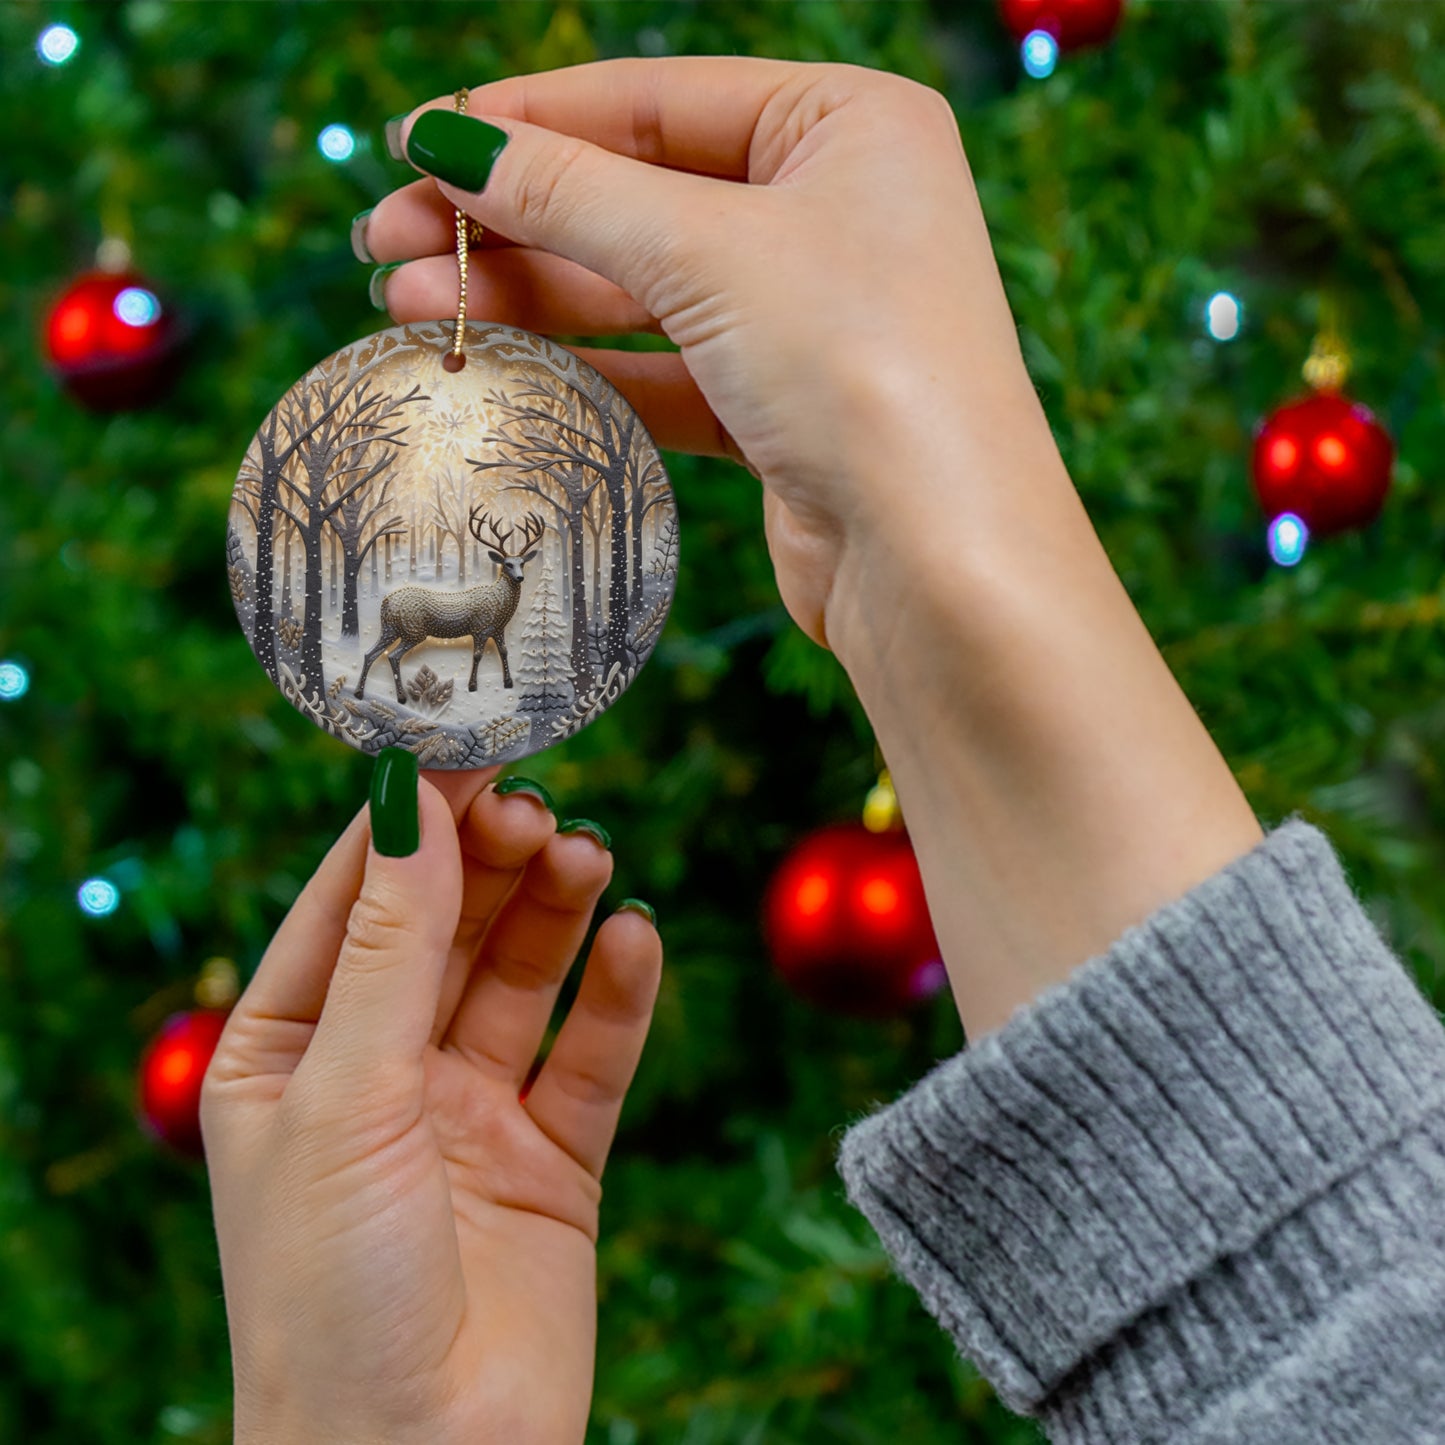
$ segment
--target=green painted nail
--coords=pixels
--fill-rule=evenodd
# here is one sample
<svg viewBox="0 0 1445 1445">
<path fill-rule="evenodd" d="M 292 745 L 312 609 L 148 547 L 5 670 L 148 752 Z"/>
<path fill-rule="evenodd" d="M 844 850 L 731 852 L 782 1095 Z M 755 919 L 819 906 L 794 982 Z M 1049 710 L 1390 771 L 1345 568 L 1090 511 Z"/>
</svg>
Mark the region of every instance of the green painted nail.
<svg viewBox="0 0 1445 1445">
<path fill-rule="evenodd" d="M 557 831 L 562 834 L 583 832 L 589 834 L 605 849 L 611 850 L 611 839 L 609 833 L 599 824 L 589 819 L 571 819 L 560 824 Z"/>
<path fill-rule="evenodd" d="M 363 263 L 376 265 L 376 258 L 370 253 L 366 239 L 366 227 L 373 208 L 367 208 L 356 215 L 351 222 L 350 233 L 350 244 L 356 258 Z"/>
<path fill-rule="evenodd" d="M 493 790 L 496 794 L 504 796 L 516 793 L 521 793 L 536 797 L 549 811 L 556 812 L 555 803 L 549 791 L 539 782 L 520 776 L 512 775 L 496 783 Z"/>
<path fill-rule="evenodd" d="M 385 287 L 387 275 L 405 262 L 394 262 L 377 267 L 373 272 L 369 282 L 368 293 L 373 306 L 380 310 L 386 311 Z"/>
<path fill-rule="evenodd" d="M 467 192 L 480 192 L 485 186 L 494 164 L 510 137 L 496 126 L 452 111 L 432 109 L 422 113 L 413 125 L 406 142 L 406 158 L 416 167 Z"/>
<path fill-rule="evenodd" d="M 389 747 L 378 753 L 371 783 L 370 812 L 373 842 L 377 852 L 388 857 L 408 857 L 417 851 L 419 842 L 418 762 L 417 755 L 403 748 Z"/>
<path fill-rule="evenodd" d="M 616 911 L 634 911 L 646 917 L 649 922 L 655 926 L 656 922 L 656 914 L 652 906 L 640 899 L 632 898 L 626 898 L 619 904 Z"/>
<path fill-rule="evenodd" d="M 394 160 L 401 161 L 405 160 L 401 136 L 402 127 L 409 112 L 391 117 L 385 122 L 384 131 L 385 145 L 389 154 Z"/>
</svg>

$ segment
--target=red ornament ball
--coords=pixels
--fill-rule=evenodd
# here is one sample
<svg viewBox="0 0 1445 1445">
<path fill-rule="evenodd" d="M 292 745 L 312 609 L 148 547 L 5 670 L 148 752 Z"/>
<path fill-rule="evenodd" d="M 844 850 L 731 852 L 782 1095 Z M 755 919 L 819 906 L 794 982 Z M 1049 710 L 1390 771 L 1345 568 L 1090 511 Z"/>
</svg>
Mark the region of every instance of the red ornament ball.
<svg viewBox="0 0 1445 1445">
<path fill-rule="evenodd" d="M 764 904 L 764 931 L 776 970 L 797 994 L 831 1011 L 858 1016 L 897 1014 L 939 992 L 946 980 L 914 853 L 904 831 L 872 833 L 860 824 L 848 823 L 826 827 L 806 837 L 784 860 L 770 884 Z"/>
<path fill-rule="evenodd" d="M 1389 489 L 1394 450 L 1390 436 L 1367 408 L 1334 392 L 1319 392 L 1277 408 L 1258 428 L 1253 448 L 1252 473 L 1256 496 L 1269 519 L 1289 511 L 1300 517 L 1313 535 L 1326 535 L 1368 525 L 1378 515 Z"/>
<path fill-rule="evenodd" d="M 1063 52 L 1105 42 L 1113 35 L 1121 16 L 1124 0 L 999 0 L 999 10 L 1002 21 L 1017 41 L 1021 42 L 1035 31 L 1042 30 L 1052 35 Z"/>
<path fill-rule="evenodd" d="M 201 1085 L 230 1012 L 226 1010 L 204 1009 L 171 1015 L 144 1052 L 139 1069 L 139 1112 L 142 1123 L 150 1132 L 180 1152 L 198 1158 L 204 1155 L 199 1116 Z"/>
<path fill-rule="evenodd" d="M 179 335 L 175 318 L 146 280 L 131 272 L 94 271 L 80 277 L 61 295 L 49 313 L 45 328 L 46 356 L 70 393 L 85 405 L 101 412 L 133 408 L 155 401 L 174 377 Z"/>
</svg>

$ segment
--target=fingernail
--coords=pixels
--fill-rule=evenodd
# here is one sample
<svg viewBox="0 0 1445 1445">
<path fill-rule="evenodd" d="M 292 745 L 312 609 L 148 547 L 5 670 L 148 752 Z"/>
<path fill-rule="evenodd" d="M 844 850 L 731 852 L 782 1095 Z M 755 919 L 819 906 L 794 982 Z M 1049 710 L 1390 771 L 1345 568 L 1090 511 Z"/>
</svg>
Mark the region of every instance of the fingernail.
<svg viewBox="0 0 1445 1445">
<path fill-rule="evenodd" d="M 401 134 L 403 125 L 409 112 L 391 117 L 385 122 L 384 133 L 386 148 L 389 154 L 394 160 L 401 161 L 405 160 L 402 144 Z"/>
<path fill-rule="evenodd" d="M 632 898 L 626 898 L 618 906 L 616 912 L 633 911 L 645 916 L 650 924 L 656 925 L 656 914 L 652 906 L 640 899 Z"/>
<path fill-rule="evenodd" d="M 417 167 L 465 191 L 480 192 L 485 186 L 494 164 L 510 137 L 494 125 L 451 111 L 432 109 L 422 113 L 413 125 L 406 143 L 406 158 Z"/>
<path fill-rule="evenodd" d="M 609 833 L 599 824 L 589 819 L 572 819 L 561 823 L 557 830 L 560 834 L 579 833 L 586 833 L 593 837 L 604 849 L 611 850 L 611 839 Z"/>
<path fill-rule="evenodd" d="M 405 262 L 395 262 L 376 267 L 370 278 L 368 292 L 371 302 L 376 309 L 385 311 L 387 307 L 385 296 L 385 288 L 387 275 Z"/>
<path fill-rule="evenodd" d="M 389 747 L 378 753 L 371 783 L 370 814 L 373 843 L 378 853 L 390 857 L 404 857 L 415 853 L 419 846 L 418 763 L 417 755 L 403 748 Z"/>
<path fill-rule="evenodd" d="M 549 811 L 556 812 L 555 803 L 549 791 L 539 782 L 520 776 L 512 775 L 496 783 L 493 790 L 496 794 L 504 796 L 516 793 L 521 793 L 536 797 Z"/>
<path fill-rule="evenodd" d="M 359 261 L 368 264 L 376 265 L 376 258 L 371 254 L 366 242 L 366 232 L 367 224 L 374 208 L 368 208 L 357 214 L 351 222 L 350 235 L 350 243 L 354 254 Z"/>
</svg>

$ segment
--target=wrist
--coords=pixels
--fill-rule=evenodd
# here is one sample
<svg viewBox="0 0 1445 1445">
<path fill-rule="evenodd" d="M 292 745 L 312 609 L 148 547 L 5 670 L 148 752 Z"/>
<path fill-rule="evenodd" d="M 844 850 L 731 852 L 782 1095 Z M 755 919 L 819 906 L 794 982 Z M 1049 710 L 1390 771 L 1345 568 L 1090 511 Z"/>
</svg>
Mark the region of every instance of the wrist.
<svg viewBox="0 0 1445 1445">
<path fill-rule="evenodd" d="M 935 450 L 930 462 L 916 440 L 903 455 L 924 471 L 923 504 L 899 503 L 844 548 L 826 613 L 828 642 L 850 674 L 888 762 L 919 861 L 938 938 L 968 1035 L 988 1031 L 1158 907 L 1179 897 L 1259 841 L 1260 828 L 1223 759 L 1170 673 L 1101 547 L 1051 441 L 1034 432 L 1000 427 L 994 440 L 951 440 L 952 466 Z"/>
</svg>

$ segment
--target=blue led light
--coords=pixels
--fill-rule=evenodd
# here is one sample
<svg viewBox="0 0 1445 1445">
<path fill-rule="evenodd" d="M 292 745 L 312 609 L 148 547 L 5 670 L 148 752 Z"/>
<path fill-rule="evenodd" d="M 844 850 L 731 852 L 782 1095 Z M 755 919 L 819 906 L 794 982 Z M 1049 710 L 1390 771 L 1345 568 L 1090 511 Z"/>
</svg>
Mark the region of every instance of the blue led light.
<svg viewBox="0 0 1445 1445">
<path fill-rule="evenodd" d="M 121 896 L 119 890 L 114 883 L 104 878 L 97 877 L 86 880 L 77 892 L 77 900 L 82 911 L 93 917 L 105 917 L 113 913 L 119 905 Z"/>
<path fill-rule="evenodd" d="M 41 33 L 36 43 L 37 53 L 42 61 L 51 66 L 60 66 L 68 62 L 75 54 L 79 46 L 79 38 L 74 30 L 64 24 L 56 24 L 48 27 Z"/>
<path fill-rule="evenodd" d="M 1302 519 L 1295 514 L 1287 512 L 1279 515 L 1271 522 L 1268 531 L 1268 547 L 1271 558 L 1279 565 L 1288 567 L 1296 565 L 1303 558 L 1309 539 L 1308 528 Z"/>
<path fill-rule="evenodd" d="M 0 701 L 7 702 L 15 701 L 23 697 L 28 690 L 30 682 L 29 674 L 25 667 L 17 662 L 7 660 L 0 663 Z"/>
<path fill-rule="evenodd" d="M 1217 341 L 1228 341 L 1237 336 L 1241 328 L 1243 319 L 1243 306 L 1231 293 L 1221 291 L 1211 297 L 1205 308 L 1205 326 L 1210 336 Z"/>
<path fill-rule="evenodd" d="M 350 159 L 356 148 L 356 141 L 353 133 L 348 127 L 338 124 L 325 126 L 318 137 L 318 147 L 324 157 L 333 162 L 339 163 Z"/>
<path fill-rule="evenodd" d="M 1021 44 L 1021 56 L 1023 67 L 1029 76 L 1039 79 L 1046 78 L 1055 71 L 1059 55 L 1059 45 L 1054 36 L 1047 31 L 1041 29 L 1030 32 Z"/>
<path fill-rule="evenodd" d="M 117 295 L 113 304 L 113 312 L 119 320 L 132 327 L 144 327 L 158 320 L 161 313 L 161 306 L 157 297 L 147 289 L 136 287 L 127 287 Z"/>
</svg>

